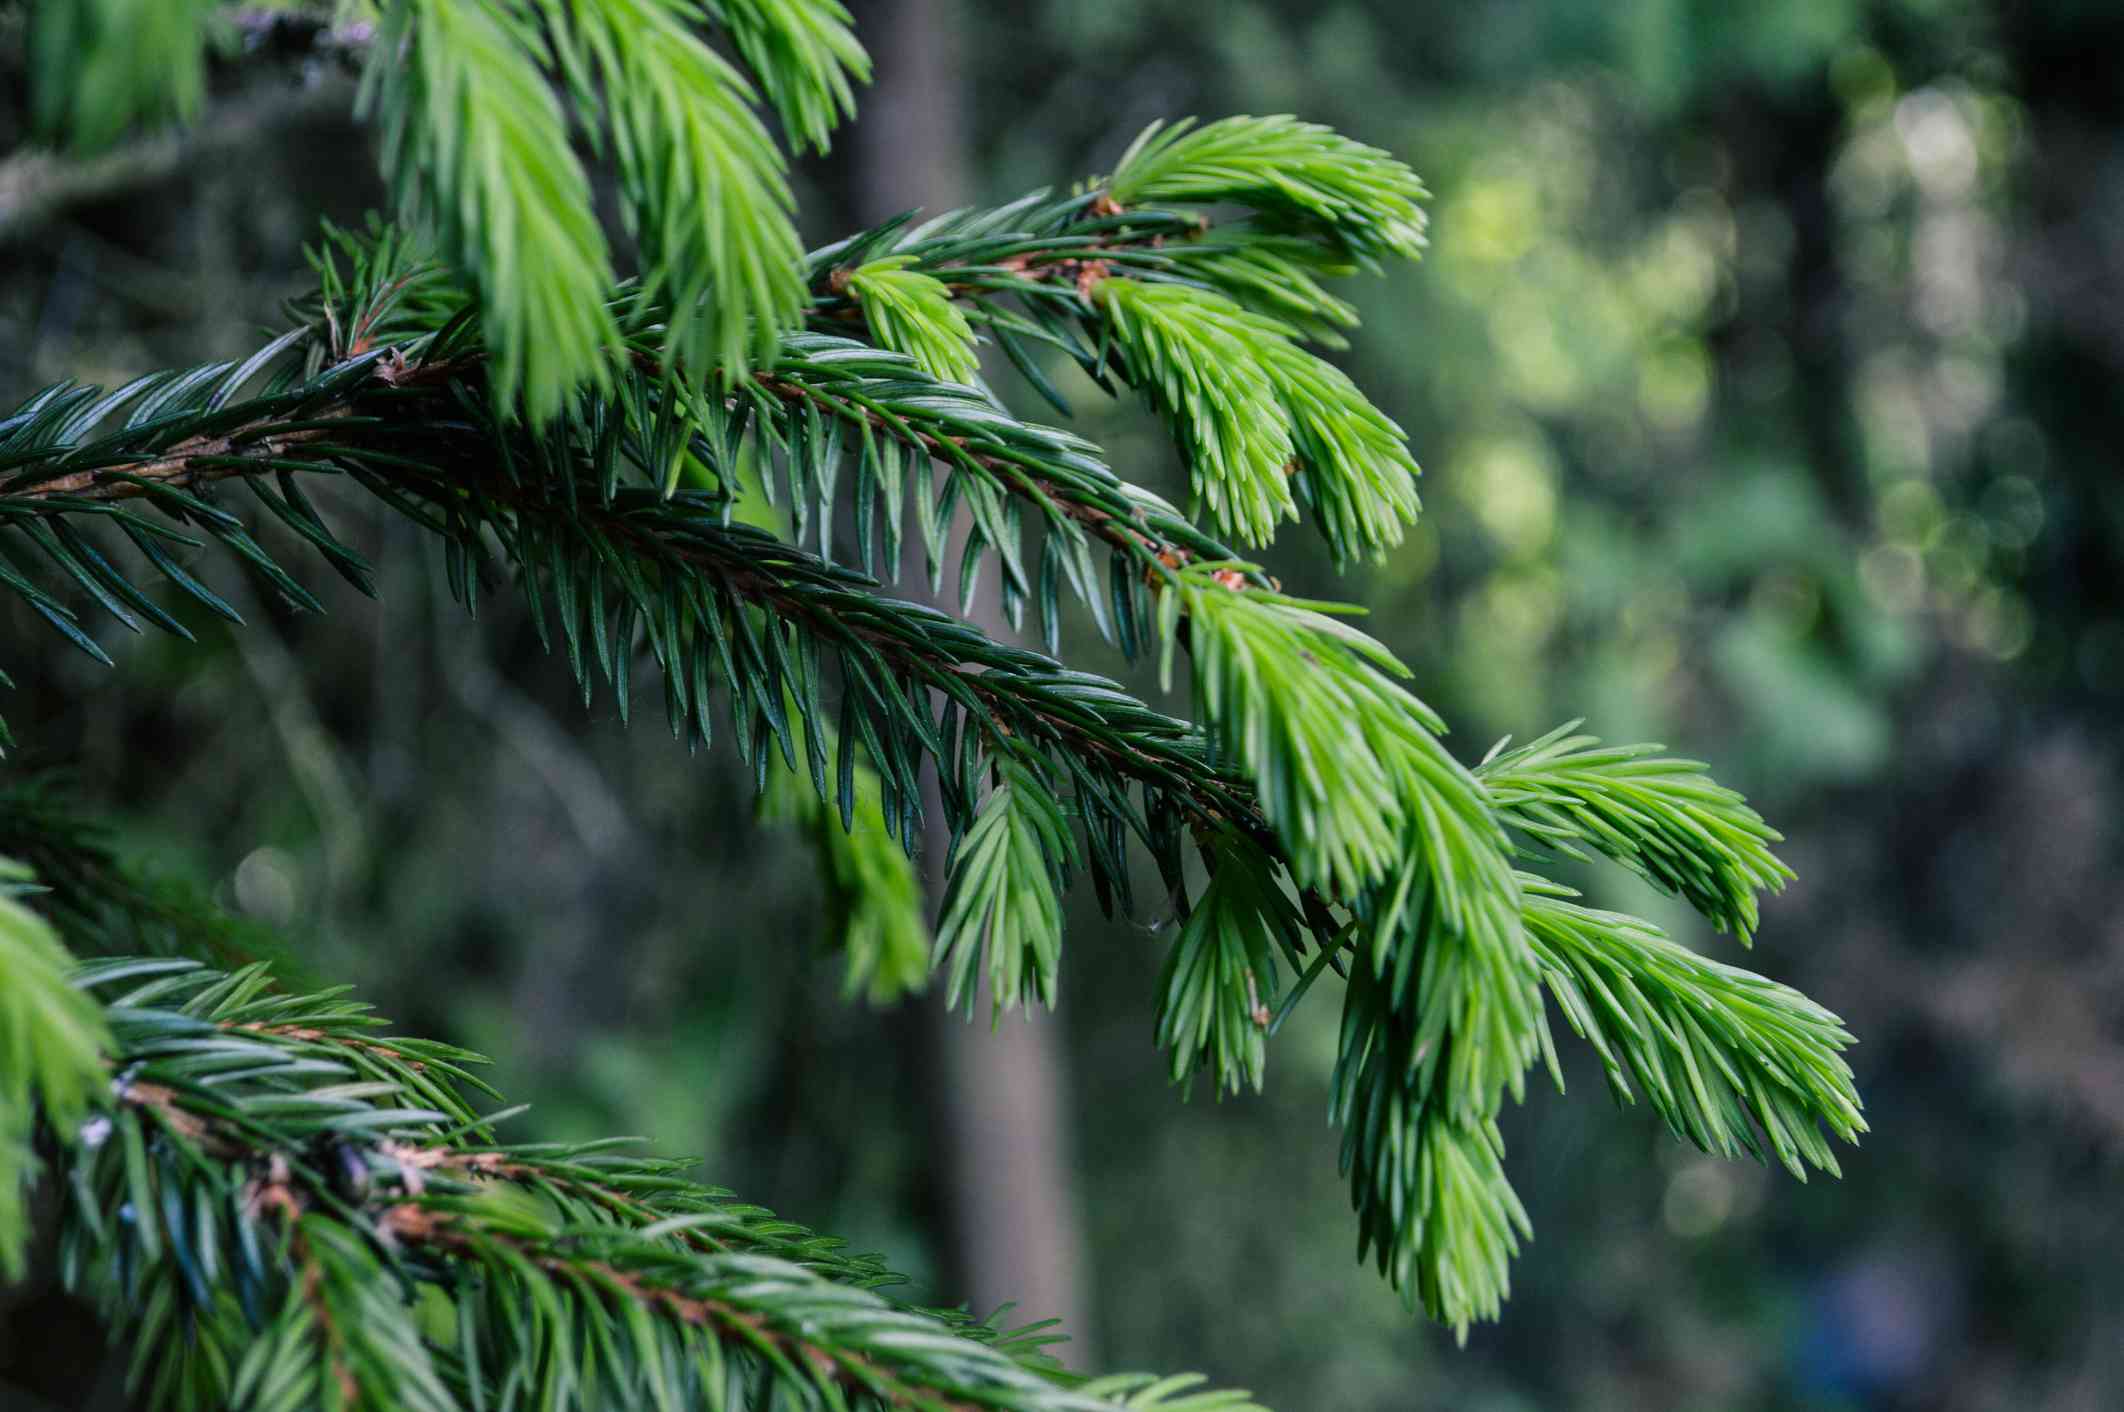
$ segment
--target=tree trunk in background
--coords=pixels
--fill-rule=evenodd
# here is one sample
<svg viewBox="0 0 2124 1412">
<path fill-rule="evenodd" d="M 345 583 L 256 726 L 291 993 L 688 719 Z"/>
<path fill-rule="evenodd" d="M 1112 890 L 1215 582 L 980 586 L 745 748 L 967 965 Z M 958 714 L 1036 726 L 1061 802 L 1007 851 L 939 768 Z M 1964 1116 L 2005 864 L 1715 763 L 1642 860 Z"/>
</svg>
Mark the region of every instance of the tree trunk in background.
<svg viewBox="0 0 2124 1412">
<path fill-rule="evenodd" d="M 1075 1368 L 1089 1365 L 1089 1328 L 1080 1277 L 1082 1243 L 1068 1130 L 1068 1108 L 1060 1025 L 1052 1014 L 1015 1015 L 991 1032 L 985 985 L 972 1025 L 932 1002 L 928 1010 L 943 1156 L 939 1175 L 949 1239 L 946 1267 L 957 1280 L 948 1297 L 964 1297 L 978 1314 L 1014 1300 L 1019 1321 L 1056 1316 L 1072 1339 L 1060 1353 Z M 852 129 L 854 193 L 860 219 L 875 222 L 917 205 L 932 214 L 966 203 L 971 197 L 957 38 L 958 6 L 951 0 L 887 0 L 860 7 L 858 31 L 876 61 L 876 83 L 861 99 L 860 121 Z M 933 778 L 926 782 L 925 867 L 932 902 L 941 895 L 947 840 Z M 983 595 L 971 619 L 992 636 L 1009 636 L 992 596 Z M 954 535 L 953 562 L 963 537 L 963 523 Z"/>
</svg>

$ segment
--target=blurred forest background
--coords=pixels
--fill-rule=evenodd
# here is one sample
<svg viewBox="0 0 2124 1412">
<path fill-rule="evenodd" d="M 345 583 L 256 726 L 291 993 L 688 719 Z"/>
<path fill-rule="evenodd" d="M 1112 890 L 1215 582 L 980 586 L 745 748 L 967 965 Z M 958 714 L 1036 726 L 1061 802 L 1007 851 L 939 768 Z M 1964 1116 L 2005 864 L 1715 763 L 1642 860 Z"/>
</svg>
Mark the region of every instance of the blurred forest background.
<svg viewBox="0 0 2124 1412">
<path fill-rule="evenodd" d="M 70 768 L 138 855 L 286 931 L 311 976 L 356 982 L 402 1025 L 493 1053 L 527 1136 L 643 1132 L 749 1197 L 889 1255 L 935 1297 L 1069 1315 L 1079 1364 L 1201 1368 L 1282 1408 L 2115 1408 L 2124 1400 L 2124 703 L 2124 9 L 2110 0 L 1694 0 L 1405 3 L 880 0 L 858 12 L 879 79 L 832 157 L 801 168 L 807 236 L 820 242 L 908 205 L 999 199 L 1103 170 L 1152 117 L 1293 111 L 1394 151 L 1431 183 L 1435 242 L 1423 267 L 1352 287 L 1366 320 L 1345 365 L 1411 436 L 1425 468 L 1426 522 L 1391 563 L 1338 581 L 1302 534 L 1270 556 L 1296 590 L 1363 601 L 1470 757 L 1578 714 L 1607 739 L 1655 739 L 1710 762 L 1785 831 L 1799 882 L 1768 906 L 1754 965 L 1843 1014 L 1874 1132 L 1835 1184 L 1702 1159 L 1641 1111 L 1613 1112 L 1593 1065 L 1507 1115 L 1511 1170 L 1538 1227 L 1505 1318 L 1457 1351 L 1357 1265 L 1325 1111 L 1336 1003 L 1317 999 L 1273 1051 L 1265 1096 L 1183 1103 L 1150 1045 L 1157 918 L 1108 924 L 1080 897 L 1058 1015 L 996 1035 L 944 1019 L 935 996 L 883 1013 L 843 999 L 811 856 L 796 837 L 750 823 L 749 787 L 725 756 L 686 759 L 655 725 L 623 734 L 605 701 L 587 716 L 512 605 L 489 596 L 476 624 L 450 604 L 428 549 L 366 506 L 347 534 L 380 565 L 381 605 L 339 593 L 326 619 L 290 619 L 253 593 L 248 632 L 128 642 L 115 677 L 10 608 L 7 715 L 28 748 L 5 769 Z M 201 124 L 84 165 L 23 150 L 21 20 L 0 15 L 0 406 L 62 375 L 98 381 L 250 350 L 307 282 L 302 242 L 383 202 L 346 76 L 332 62 L 227 61 Z M 35 1287 L 0 1308 L 0 1401 L 121 1406 L 116 1375 L 78 1369 L 69 1312 Z M 1083 397 L 1078 411 L 1126 475 L 1173 487 L 1174 454 L 1146 415 Z M 1725 950 L 1655 897 L 1607 894 Z M 1085 629 L 1077 660 L 1120 670 Z"/>
</svg>

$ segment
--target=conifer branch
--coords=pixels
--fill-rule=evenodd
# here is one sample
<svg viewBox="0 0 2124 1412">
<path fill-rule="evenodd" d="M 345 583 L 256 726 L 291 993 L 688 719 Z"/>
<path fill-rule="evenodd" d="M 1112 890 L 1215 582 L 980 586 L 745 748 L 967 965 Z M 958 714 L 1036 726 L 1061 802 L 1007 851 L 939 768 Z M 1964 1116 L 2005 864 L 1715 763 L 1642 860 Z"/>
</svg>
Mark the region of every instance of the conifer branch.
<svg viewBox="0 0 2124 1412">
<path fill-rule="evenodd" d="M 278 992 L 260 966 L 223 974 L 186 962 L 115 959 L 83 967 L 68 994 L 112 1023 L 114 1080 L 84 1104 L 42 1110 L 68 1190 L 60 1237 L 68 1281 L 95 1300 L 135 1347 L 134 1385 L 168 1407 L 403 1406 L 451 1412 L 521 1396 L 568 1405 L 748 1407 L 783 1396 L 818 1396 L 831 1405 L 1027 1412 L 1252 1408 L 1243 1393 L 1177 1395 L 1194 1380 L 1082 1380 L 1045 1358 L 1040 1328 L 1006 1331 L 956 1312 L 916 1310 L 878 1291 L 897 1279 L 876 1262 L 681 1177 L 679 1164 L 619 1156 L 610 1144 L 493 1146 L 494 1117 L 476 1117 L 453 1082 L 477 1056 L 411 1039 L 371 1039 L 381 1022 L 336 991 L 314 996 Z"/>
<path fill-rule="evenodd" d="M 1384 550 L 1417 508 L 1403 434 L 1301 341 L 1348 327 L 1348 311 L 1313 278 L 1417 247 L 1420 186 L 1366 148 L 1281 119 L 1149 135 L 1105 188 L 871 230 L 799 262 L 762 210 L 780 210 L 778 161 L 748 124 L 739 81 L 698 47 L 667 0 L 573 0 L 551 13 L 586 118 L 615 78 L 641 76 L 640 91 L 608 100 L 636 215 L 700 256 L 697 271 L 600 293 L 582 368 L 543 375 L 539 416 L 524 377 L 496 373 L 523 327 L 394 236 L 331 237 L 304 325 L 247 360 L 155 375 L 109 393 L 62 383 L 0 421 L 0 584 L 102 661 L 76 604 L 188 634 L 107 540 L 114 529 L 185 598 L 228 619 L 237 615 L 175 552 L 217 543 L 289 604 L 317 604 L 227 504 L 237 489 L 362 589 L 374 575 L 309 502 L 302 483 L 325 474 L 353 482 L 441 540 L 452 593 L 471 610 L 506 575 L 585 696 L 610 689 L 624 721 L 640 665 L 653 661 L 673 734 L 704 745 L 724 721 L 760 789 L 791 787 L 814 828 L 838 816 L 845 879 L 885 883 L 848 963 L 885 993 L 912 985 L 921 938 L 905 869 L 878 871 L 874 842 L 918 836 L 925 769 L 934 769 L 954 861 L 930 960 L 959 1004 L 984 966 L 999 1008 L 1054 995 L 1063 892 L 1081 865 L 1105 906 L 1130 908 L 1130 838 L 1145 847 L 1180 918 L 1160 981 L 1158 1036 L 1177 1080 L 1209 1067 L 1221 1089 L 1261 1083 L 1268 1035 L 1327 968 L 1348 973 L 1332 1103 L 1364 1249 L 1410 1300 L 1456 1328 L 1497 1315 L 1526 1218 L 1505 1176 L 1495 1117 L 1550 1045 L 1543 985 L 1611 1072 L 1640 1082 L 1675 1130 L 1713 1150 L 1832 1165 L 1816 1123 L 1849 1140 L 1861 1129 L 1834 1019 L 1746 973 L 1714 970 L 1632 921 L 1584 911 L 1513 865 L 1546 849 L 1601 851 L 1746 937 L 1760 892 L 1786 877 L 1761 819 L 1692 764 L 1557 733 L 1468 770 L 1392 655 L 1320 604 L 1296 599 L 1072 434 L 1019 419 L 972 376 L 972 339 L 991 338 L 1058 408 L 1032 347 L 1057 348 L 1103 387 L 1142 386 L 1174 423 L 1203 497 L 1251 543 L 1304 505 L 1341 559 Z M 730 1293 L 737 1256 L 687 1238 L 681 1263 L 622 1241 L 564 1279 L 554 1267 L 578 1238 L 459 1192 L 395 1191 L 386 1216 L 352 1224 L 311 1186 L 286 1231 L 300 1271 L 251 1377 L 398 1378 L 379 1345 L 347 1332 L 380 1230 L 534 1301 L 626 1324 L 647 1370 L 728 1342 L 826 1396 L 900 1397 L 869 1333 L 872 1306 L 820 1292 L 850 1336 L 818 1349 Z M 1052 646 L 1067 586 L 1126 654 L 1187 655 L 1198 726 L 940 612 L 887 598 L 910 499 L 933 586 L 942 582 L 952 515 L 970 511 L 960 597 L 993 558 L 1010 617 L 1034 604 Z M 536 1186 L 539 1199 L 631 1219 L 589 1176 L 464 1151 L 398 1166 L 452 1180 Z M 127 1112 L 166 1138 L 224 1146 L 244 1136 L 155 1080 Z M 430 1049 L 393 1081 L 463 1127 L 439 1077 L 462 1058 Z M 787 538 L 732 523 L 739 498 L 785 488 L 795 528 Z M 549 1324 L 508 1323 L 502 1356 L 567 1367 Z M 263 1018 L 227 1043 L 325 1045 L 325 1026 Z M 1232 230 L 1138 201 L 1250 203 L 1257 223 Z M 407 1056 L 349 1041 L 310 1058 L 371 1076 Z M 699 126 L 678 172 L 641 156 L 687 123 Z M 1133 1405 L 1194 1405 L 1171 1384 L 1112 1384 Z M 733 161 L 750 165 L 733 208 L 700 209 Z M 1191 903 L 1184 852 L 1191 840 L 1210 871 Z M 221 1365 L 204 1355 L 166 1375 L 189 1387 Z M 854 508 L 853 555 L 834 553 L 841 506 Z M 933 1405 L 1008 1405 L 952 1385 Z M 48 584 L 7 555 L 10 545 L 53 566 Z M 418 139 L 461 146 L 471 128 Z"/>
</svg>

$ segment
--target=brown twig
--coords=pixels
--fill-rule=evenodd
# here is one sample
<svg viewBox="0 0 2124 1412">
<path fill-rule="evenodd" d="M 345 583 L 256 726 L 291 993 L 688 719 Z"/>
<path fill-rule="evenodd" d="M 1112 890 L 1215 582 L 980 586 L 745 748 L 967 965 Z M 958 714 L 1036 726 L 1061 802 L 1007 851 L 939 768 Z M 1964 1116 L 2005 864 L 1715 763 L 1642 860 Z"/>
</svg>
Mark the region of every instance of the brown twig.
<svg viewBox="0 0 2124 1412">
<path fill-rule="evenodd" d="M 422 1061 L 410 1059 L 389 1046 L 351 1036 L 336 1035 L 313 1027 L 294 1025 L 276 1025 L 257 1022 L 243 1022 L 223 1027 L 228 1029 L 306 1042 L 332 1044 L 360 1051 L 402 1063 L 415 1072 L 425 1072 L 426 1066 Z"/>
</svg>

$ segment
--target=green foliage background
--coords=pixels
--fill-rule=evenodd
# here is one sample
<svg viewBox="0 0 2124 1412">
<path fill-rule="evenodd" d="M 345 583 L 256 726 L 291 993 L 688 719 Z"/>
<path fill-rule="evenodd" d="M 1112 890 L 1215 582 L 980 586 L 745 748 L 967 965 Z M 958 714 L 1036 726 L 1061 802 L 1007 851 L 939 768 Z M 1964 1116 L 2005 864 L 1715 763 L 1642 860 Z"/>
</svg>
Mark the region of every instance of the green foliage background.
<svg viewBox="0 0 2124 1412">
<path fill-rule="evenodd" d="M 2124 22 L 2094 2 L 2008 7 L 1965 0 L 1604 6 L 1525 0 L 1448 13 L 1402 5 L 1112 3 L 1052 3 L 953 12 L 980 195 L 992 199 L 1112 161 L 1145 121 L 1174 112 L 1298 112 L 1408 158 L 1436 194 L 1426 263 L 1355 287 L 1367 327 L 1344 366 L 1412 434 L 1428 513 L 1384 563 L 1338 585 L 1324 551 L 1287 535 L 1275 565 L 1294 592 L 1357 598 L 1473 754 L 1583 712 L 1611 739 L 1669 739 L 1710 760 L 1786 832 L 1798 883 L 1765 907 L 1759 962 L 1843 1015 L 1875 1133 L 1835 1184 L 1797 1185 L 1672 1144 L 1655 1116 L 1534 1093 L 1504 1121 L 1534 1224 L 1507 1318 L 1459 1351 L 1350 1267 L 1346 1195 L 1325 1156 L 1334 1016 L 1301 1012 L 1262 1093 L 1176 1103 L 1150 1050 L 1156 941 L 1069 898 L 1073 968 L 1062 990 L 1097 1343 L 1112 1366 L 1199 1366 L 1285 1407 L 2104 1407 L 2119 1400 L 2124 1078 L 2118 711 L 2124 696 L 2124 503 L 2109 414 L 2124 366 L 2124 93 L 2110 65 Z M 421 546 L 376 517 L 363 544 L 387 580 L 433 584 L 303 621 L 246 602 L 272 629 L 211 638 L 212 670 L 156 641 L 134 645 L 122 699 L 61 647 L 24 666 L 7 710 L 20 735 L 75 766 L 161 866 L 306 939 L 316 976 L 353 980 L 402 1026 L 493 1052 L 543 1136 L 639 1131 L 707 1157 L 711 1177 L 953 1288 L 924 1113 L 924 1028 L 906 1012 L 842 1006 L 813 865 L 794 828 L 751 830 L 743 771 L 581 711 L 520 617 L 463 622 Z M 248 352 L 306 280 L 297 252 L 319 211 L 350 223 L 381 200 L 363 138 L 334 107 L 274 81 L 215 75 L 237 114 L 148 178 L 33 223 L 0 213 L 0 402 L 63 373 L 113 383 L 143 368 Z M 0 1323 L 0 1374 L 59 1398 L 70 1311 L 33 1290 Z M 792 169 L 808 240 L 849 229 L 847 153 Z M 1118 465 L 1171 464 L 1168 439 L 1145 415 L 1076 398 Z M 1685 910 L 1606 880 L 1596 895 L 1699 941 Z M 1579 1055 L 1573 1086 L 1598 1091 L 1599 1065 Z"/>
</svg>

